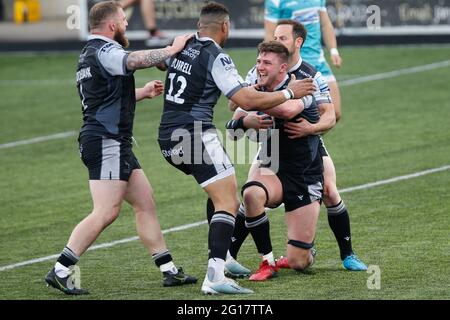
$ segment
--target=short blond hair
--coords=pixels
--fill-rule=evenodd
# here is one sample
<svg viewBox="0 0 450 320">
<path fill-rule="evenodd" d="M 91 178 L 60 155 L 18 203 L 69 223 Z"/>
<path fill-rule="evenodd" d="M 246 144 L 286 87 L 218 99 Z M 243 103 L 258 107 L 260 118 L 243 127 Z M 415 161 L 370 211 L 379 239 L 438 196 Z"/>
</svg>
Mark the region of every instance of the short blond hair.
<svg viewBox="0 0 450 320">
<path fill-rule="evenodd" d="M 121 7 L 120 3 L 115 1 L 106 1 L 95 4 L 90 10 L 89 15 L 89 26 L 91 30 L 97 28 L 102 25 L 105 20 L 118 12 Z"/>
</svg>

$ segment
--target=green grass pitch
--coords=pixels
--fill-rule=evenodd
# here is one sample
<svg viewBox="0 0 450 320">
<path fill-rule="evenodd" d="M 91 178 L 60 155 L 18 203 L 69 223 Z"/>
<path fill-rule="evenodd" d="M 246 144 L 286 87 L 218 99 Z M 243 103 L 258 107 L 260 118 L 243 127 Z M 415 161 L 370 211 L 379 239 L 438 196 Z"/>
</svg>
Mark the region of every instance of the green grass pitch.
<svg viewBox="0 0 450 320">
<path fill-rule="evenodd" d="M 199 291 L 206 270 L 207 254 L 207 226 L 203 225 L 182 231 L 168 233 L 165 237 L 176 263 L 199 278 L 198 285 L 175 288 L 162 288 L 160 273 L 140 242 L 134 241 L 104 249 L 87 252 L 80 261 L 83 286 L 91 290 L 91 295 L 80 298 L 68 297 L 55 290 L 46 288 L 43 279 L 55 260 L 37 263 L 0 272 L 0 299 L 328 299 L 450 299 L 450 170 L 343 194 L 351 219 L 354 250 L 367 265 L 378 265 L 381 271 L 381 290 L 370 290 L 367 286 L 368 272 L 352 273 L 342 269 L 336 243 L 327 222 L 326 211 L 322 209 L 316 237 L 318 256 L 310 272 L 303 274 L 283 269 L 277 278 L 260 284 L 242 280 L 243 285 L 254 290 L 255 295 L 206 297 Z M 339 189 L 346 188 L 439 167 L 450 164 L 450 105 L 449 100 L 450 66 L 427 71 L 342 87 L 343 118 L 324 139 L 336 165 Z M 0 267 L 32 259 L 59 253 L 66 243 L 72 229 L 91 209 L 87 172 L 78 156 L 76 136 L 63 139 L 0 149 Z M 0 144 L 79 129 L 81 122 L 81 108 L 75 85 L 76 54 L 10 55 L 0 55 Z M 161 225 L 165 229 L 204 220 L 206 196 L 193 179 L 169 167 L 160 154 L 156 139 L 162 104 L 162 98 L 138 103 L 135 124 L 135 136 L 139 145 L 134 150 L 153 186 Z M 335 71 L 337 78 L 343 80 L 448 60 L 449 47 L 427 46 L 408 47 L 350 47 L 341 49 L 344 60 L 343 68 Z M 133 213 L 125 203 L 120 216 L 99 238 L 96 243 L 105 243 L 136 235 Z M 282 208 L 270 212 L 271 230 L 275 256 L 285 253 L 286 233 Z M 229 50 L 242 76 L 255 62 L 255 50 Z M 244 244 L 239 256 L 243 264 L 255 270 L 260 260 L 250 237 Z M 215 108 L 215 123 L 221 130 L 231 115 L 223 97 Z M 137 85 L 143 85 L 146 80 L 163 79 L 164 75 L 156 70 L 137 71 Z M 239 186 L 245 182 L 248 165 L 236 165 Z"/>
</svg>

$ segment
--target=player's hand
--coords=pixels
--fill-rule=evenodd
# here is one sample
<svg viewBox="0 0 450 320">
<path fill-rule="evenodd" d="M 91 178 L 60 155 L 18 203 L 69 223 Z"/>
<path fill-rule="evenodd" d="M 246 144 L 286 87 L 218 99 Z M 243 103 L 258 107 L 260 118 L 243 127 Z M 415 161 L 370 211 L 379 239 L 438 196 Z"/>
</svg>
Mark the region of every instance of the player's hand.
<svg viewBox="0 0 450 320">
<path fill-rule="evenodd" d="M 144 95 L 145 97 L 150 99 L 160 95 L 163 93 L 164 89 L 164 85 L 161 81 L 157 80 L 155 80 L 147 83 L 143 88 Z"/>
<path fill-rule="evenodd" d="M 340 68 L 342 64 L 343 60 L 340 56 L 339 54 L 332 54 L 331 53 L 330 58 L 334 66 L 337 66 L 335 67 Z"/>
<path fill-rule="evenodd" d="M 185 34 L 175 37 L 174 41 L 173 41 L 172 45 L 167 47 L 167 51 L 168 49 L 171 56 L 172 56 L 176 54 L 182 50 L 185 46 L 187 41 L 193 37 L 195 35 L 193 34 Z"/>
<path fill-rule="evenodd" d="M 288 89 L 289 87 L 294 93 L 294 95 L 295 99 L 299 99 L 303 97 L 308 95 L 312 95 L 316 91 L 316 87 L 312 78 L 308 78 L 300 80 L 296 80 L 296 78 L 294 74 L 291 75 L 291 80 L 288 85 Z"/>
<path fill-rule="evenodd" d="M 244 121 L 244 127 L 247 129 L 256 129 L 254 130 L 266 129 L 270 128 L 273 126 L 273 122 L 272 117 L 266 114 L 259 115 L 255 112 L 249 112 L 245 117 L 243 121 Z"/>
<path fill-rule="evenodd" d="M 312 124 L 305 119 L 304 118 L 300 118 L 295 122 L 286 122 L 284 125 L 284 131 L 289 135 L 287 136 L 291 139 L 301 138 L 310 135 L 314 134 L 314 128 Z"/>
</svg>

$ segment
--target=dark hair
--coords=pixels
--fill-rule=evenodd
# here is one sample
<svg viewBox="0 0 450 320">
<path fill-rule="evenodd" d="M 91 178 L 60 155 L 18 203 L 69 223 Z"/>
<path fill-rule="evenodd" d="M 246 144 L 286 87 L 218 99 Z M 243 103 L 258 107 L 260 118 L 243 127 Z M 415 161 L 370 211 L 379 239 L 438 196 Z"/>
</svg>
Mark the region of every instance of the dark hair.
<svg viewBox="0 0 450 320">
<path fill-rule="evenodd" d="M 258 45 L 258 53 L 274 53 L 278 55 L 283 63 L 287 63 L 288 61 L 289 56 L 289 52 L 287 48 L 282 44 L 280 42 L 274 41 L 266 41 L 268 42 L 263 42 Z"/>
<path fill-rule="evenodd" d="M 306 39 L 307 35 L 307 31 L 303 24 L 300 23 L 294 20 L 283 19 L 283 20 L 278 21 L 277 26 L 282 25 L 290 25 L 292 26 L 293 36 L 294 40 L 299 37 L 300 37 L 303 39 L 303 43 Z"/>
<path fill-rule="evenodd" d="M 229 15 L 229 12 L 227 8 L 222 4 L 216 2 L 210 1 L 212 2 L 207 2 L 201 9 L 200 16 L 211 15 Z"/>
<path fill-rule="evenodd" d="M 113 1 L 106 1 L 95 4 L 90 10 L 89 15 L 89 23 L 90 29 L 94 29 L 98 27 L 108 18 L 118 12 L 119 8 L 122 8 L 119 2 Z"/>
</svg>

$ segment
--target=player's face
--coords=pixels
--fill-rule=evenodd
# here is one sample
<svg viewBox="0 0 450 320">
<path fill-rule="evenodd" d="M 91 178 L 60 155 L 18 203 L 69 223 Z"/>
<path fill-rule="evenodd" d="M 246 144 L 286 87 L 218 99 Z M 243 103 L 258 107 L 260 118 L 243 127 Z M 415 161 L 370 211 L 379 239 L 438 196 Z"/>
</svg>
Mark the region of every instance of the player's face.
<svg viewBox="0 0 450 320">
<path fill-rule="evenodd" d="M 114 40 L 118 42 L 120 44 L 125 48 L 129 47 L 129 42 L 126 36 L 125 37 L 125 32 L 128 25 L 127 19 L 123 9 L 119 9 L 119 11 L 115 18 L 115 28 Z"/>
<path fill-rule="evenodd" d="M 277 54 L 271 52 L 263 53 L 258 54 L 256 68 L 257 66 L 257 78 L 258 84 L 265 87 L 272 88 L 278 77 L 280 73 L 281 62 Z"/>
<path fill-rule="evenodd" d="M 296 48 L 295 43 L 293 36 L 293 27 L 290 25 L 280 25 L 276 27 L 274 34 L 274 40 L 279 42 L 283 44 L 288 50 L 290 55 L 292 56 L 298 49 Z"/>
</svg>

